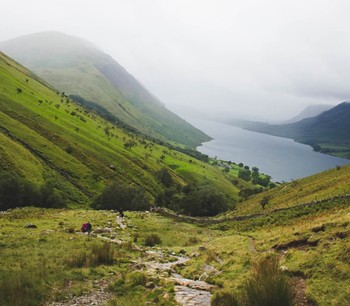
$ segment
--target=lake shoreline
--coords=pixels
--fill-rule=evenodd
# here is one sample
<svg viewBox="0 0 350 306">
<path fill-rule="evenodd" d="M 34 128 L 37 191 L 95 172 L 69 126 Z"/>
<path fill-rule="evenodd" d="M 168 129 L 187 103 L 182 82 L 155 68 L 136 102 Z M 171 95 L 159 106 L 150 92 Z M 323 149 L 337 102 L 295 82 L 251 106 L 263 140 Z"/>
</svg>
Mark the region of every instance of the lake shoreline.
<svg viewBox="0 0 350 306">
<path fill-rule="evenodd" d="M 200 119 L 190 118 L 189 122 L 203 131 L 214 139 L 197 147 L 198 151 L 211 157 L 216 157 L 221 160 L 230 161 L 237 163 L 241 162 L 246 165 L 259 168 L 260 172 L 268 174 L 274 182 L 284 182 L 312 175 L 323 171 L 350 163 L 350 160 L 314 151 L 310 145 L 300 143 L 292 139 L 248 130 L 223 123 Z"/>
</svg>

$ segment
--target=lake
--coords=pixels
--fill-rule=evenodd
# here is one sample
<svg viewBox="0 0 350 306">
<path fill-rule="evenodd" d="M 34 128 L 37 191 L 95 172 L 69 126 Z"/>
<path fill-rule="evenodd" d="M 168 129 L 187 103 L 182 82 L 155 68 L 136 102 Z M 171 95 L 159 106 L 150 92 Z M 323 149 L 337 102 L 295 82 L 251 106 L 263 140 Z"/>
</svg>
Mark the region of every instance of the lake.
<svg viewBox="0 0 350 306">
<path fill-rule="evenodd" d="M 290 139 L 273 136 L 245 130 L 241 128 L 221 123 L 198 119 L 190 118 L 186 118 L 188 122 L 200 129 L 214 139 L 201 145 L 197 150 L 212 157 L 217 156 L 218 159 L 240 163 L 240 162 L 251 167 L 258 167 L 260 171 L 271 176 L 273 181 L 289 181 L 299 178 L 308 176 L 325 170 L 350 163 L 350 160 L 335 157 L 312 151 L 312 147 L 298 143 Z"/>
</svg>

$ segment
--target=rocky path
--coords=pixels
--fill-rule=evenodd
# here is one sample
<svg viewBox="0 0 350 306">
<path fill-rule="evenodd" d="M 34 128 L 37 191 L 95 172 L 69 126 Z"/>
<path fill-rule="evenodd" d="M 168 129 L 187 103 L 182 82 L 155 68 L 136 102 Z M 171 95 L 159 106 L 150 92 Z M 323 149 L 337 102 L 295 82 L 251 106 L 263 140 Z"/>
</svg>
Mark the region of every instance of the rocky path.
<svg viewBox="0 0 350 306">
<path fill-rule="evenodd" d="M 182 265 L 190 259 L 186 256 L 180 256 L 174 255 L 168 256 L 168 261 L 164 263 L 165 254 L 161 251 L 148 251 L 147 254 L 151 255 L 150 260 L 141 262 L 145 266 L 148 274 L 152 275 L 156 274 L 161 278 L 173 281 L 175 285 L 175 299 L 178 304 L 189 306 L 209 306 L 212 295 L 210 291 L 216 287 L 200 280 L 193 280 L 185 278 L 175 272 L 174 268 L 179 265 Z"/>
<path fill-rule="evenodd" d="M 175 300 L 179 305 L 194 306 L 209 306 L 212 295 L 210 291 L 216 287 L 201 280 L 193 280 L 185 278 L 175 272 L 175 267 L 183 265 L 191 258 L 184 256 L 179 256 L 174 253 L 170 254 L 166 254 L 164 250 L 151 251 L 153 250 L 146 250 L 147 258 L 134 263 L 148 274 L 172 281 L 175 285 Z M 108 286 L 113 279 L 103 278 L 93 282 L 93 290 L 77 297 L 67 297 L 66 301 L 46 303 L 45 306 L 81 306 L 106 305 L 108 301 L 112 299 L 114 295 L 108 291 Z M 102 235 L 98 232 L 106 233 L 105 229 L 95 229 L 95 236 L 96 238 L 118 244 L 122 244 L 122 240 L 115 238 L 110 238 Z M 116 219 L 117 226 L 123 230 L 127 227 L 125 219 L 118 216 Z M 66 287 L 69 288 L 70 284 Z"/>
<path fill-rule="evenodd" d="M 107 279 L 101 279 L 93 282 L 94 289 L 93 291 L 77 297 L 72 296 L 69 300 L 64 301 L 60 302 L 55 302 L 47 303 L 46 306 L 80 306 L 105 305 L 109 300 L 113 298 L 114 294 L 107 290 L 109 284 L 111 280 Z"/>
</svg>

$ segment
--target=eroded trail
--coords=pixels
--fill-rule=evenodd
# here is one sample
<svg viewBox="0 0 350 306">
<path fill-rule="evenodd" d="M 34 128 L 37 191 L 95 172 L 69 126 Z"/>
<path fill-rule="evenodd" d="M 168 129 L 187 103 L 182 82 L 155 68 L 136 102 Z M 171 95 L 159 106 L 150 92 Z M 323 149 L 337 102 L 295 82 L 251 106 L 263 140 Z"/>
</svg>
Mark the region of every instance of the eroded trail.
<svg viewBox="0 0 350 306">
<path fill-rule="evenodd" d="M 175 266 L 182 265 L 187 262 L 190 258 L 186 256 L 168 255 L 162 251 L 158 251 L 147 251 L 147 254 L 150 255 L 147 261 L 142 262 L 146 269 L 146 273 L 152 276 L 157 276 L 164 279 L 168 279 L 174 282 L 175 286 L 175 299 L 178 304 L 187 306 L 196 305 L 201 305 L 203 306 L 210 305 L 210 301 L 212 296 L 211 291 L 215 286 L 209 284 L 203 281 L 188 279 L 183 277 L 175 272 Z"/>
<path fill-rule="evenodd" d="M 136 269 L 141 270 L 151 277 L 156 277 L 173 282 L 175 286 L 175 300 L 179 305 L 194 306 L 209 306 L 212 295 L 211 291 L 215 286 L 209 284 L 201 280 L 195 280 L 184 278 L 180 274 L 176 273 L 175 268 L 184 264 L 191 259 L 186 256 L 181 256 L 174 253 L 169 254 L 167 250 L 149 250 L 145 251 L 141 248 L 138 250 L 144 251 L 146 256 L 134 263 Z M 77 297 L 67 297 L 65 301 L 47 303 L 46 306 L 74 306 L 97 305 L 106 305 L 114 296 L 113 292 L 108 291 L 108 286 L 114 279 L 103 278 L 93 283 L 93 290 Z M 115 237 L 111 238 L 100 234 L 98 229 L 96 229 L 95 237 L 99 239 L 120 245 L 123 241 Z M 122 230 L 127 229 L 126 220 L 118 216 L 116 219 L 117 227 Z M 68 284 L 66 290 L 70 285 Z"/>
</svg>

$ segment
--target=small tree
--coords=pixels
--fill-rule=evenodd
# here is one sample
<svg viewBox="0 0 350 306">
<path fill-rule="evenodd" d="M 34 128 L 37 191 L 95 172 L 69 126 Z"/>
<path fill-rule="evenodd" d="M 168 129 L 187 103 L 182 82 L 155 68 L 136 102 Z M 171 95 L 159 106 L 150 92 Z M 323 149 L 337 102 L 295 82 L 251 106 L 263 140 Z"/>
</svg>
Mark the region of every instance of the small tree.
<svg viewBox="0 0 350 306">
<path fill-rule="evenodd" d="M 173 179 L 168 169 L 167 168 L 163 168 L 157 172 L 157 175 L 162 183 L 165 187 L 171 187 L 174 183 Z"/>
<path fill-rule="evenodd" d="M 225 211 L 228 209 L 229 200 L 225 194 L 212 187 L 208 186 L 203 186 L 185 195 L 180 202 L 179 205 L 182 211 L 186 214 L 193 216 L 213 216 Z"/>
<path fill-rule="evenodd" d="M 149 200 L 144 191 L 140 187 L 120 184 L 113 182 L 110 186 L 106 187 L 104 191 L 98 196 L 92 204 L 92 207 L 96 209 L 111 209 L 134 210 L 145 210 L 149 209 L 150 205 Z"/>
<path fill-rule="evenodd" d="M 264 210 L 265 206 L 269 203 L 270 199 L 270 197 L 268 196 L 264 196 L 262 200 L 261 199 L 260 204 L 263 210 Z"/>
<path fill-rule="evenodd" d="M 238 177 L 246 181 L 250 181 L 251 177 L 251 173 L 249 169 L 240 169 L 238 173 Z"/>
</svg>

